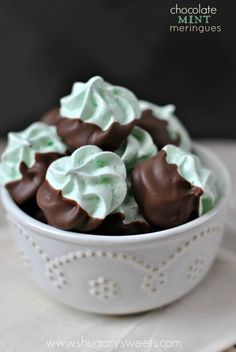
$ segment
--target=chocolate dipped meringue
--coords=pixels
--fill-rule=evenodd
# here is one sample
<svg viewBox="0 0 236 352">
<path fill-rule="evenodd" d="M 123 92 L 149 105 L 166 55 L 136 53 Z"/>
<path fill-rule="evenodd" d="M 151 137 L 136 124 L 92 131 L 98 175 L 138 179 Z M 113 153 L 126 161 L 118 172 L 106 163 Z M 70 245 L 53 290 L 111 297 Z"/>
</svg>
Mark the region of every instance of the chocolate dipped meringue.
<svg viewBox="0 0 236 352">
<path fill-rule="evenodd" d="M 55 160 L 65 154 L 66 150 L 66 146 L 56 134 L 56 128 L 53 126 L 48 126 L 41 122 L 36 122 L 21 132 L 9 133 L 8 138 L 7 145 L 1 157 L 0 168 L 0 174 L 1 182 L 8 190 L 17 204 L 22 204 L 35 196 L 38 189 L 44 180 L 48 166 Z"/>
<path fill-rule="evenodd" d="M 215 203 L 217 197 L 216 182 L 213 173 L 202 165 L 198 157 L 179 148 L 172 145 L 167 145 L 155 156 L 148 160 L 139 163 L 134 169 L 132 175 L 132 186 L 135 198 L 144 217 L 149 224 L 156 229 L 165 229 L 174 227 L 185 223 L 197 217 L 211 209 Z"/>
<path fill-rule="evenodd" d="M 37 201 L 39 206 L 42 210 L 49 224 L 62 229 L 74 229 L 87 232 L 96 228 L 104 219 L 108 215 L 114 211 L 123 201 L 126 195 L 127 190 L 126 181 L 126 171 L 125 166 L 121 159 L 115 153 L 109 152 L 104 152 L 96 146 L 89 145 L 79 148 L 70 156 L 61 158 L 52 163 L 48 169 L 45 180 L 39 189 L 37 195 Z"/>
<path fill-rule="evenodd" d="M 125 164 L 128 172 L 130 172 L 137 163 L 143 160 L 149 159 L 151 157 L 157 154 L 158 150 L 152 139 L 149 133 L 140 127 L 135 126 L 130 134 L 127 138 L 125 142 L 114 152 L 119 155 Z"/>
<path fill-rule="evenodd" d="M 140 109 L 138 101 L 134 94 L 126 88 L 112 85 L 106 82 L 100 76 L 95 76 L 86 83 L 78 82 L 74 83 L 71 94 L 61 99 L 60 115 L 61 117 L 57 125 L 58 134 L 74 149 L 85 145 L 96 145 L 100 147 L 104 150 L 108 150 L 113 151 L 118 148 L 130 133 L 140 116 Z"/>
<path fill-rule="evenodd" d="M 149 132 L 154 142 L 160 150 L 162 148 L 166 145 L 172 144 L 180 147 L 186 151 L 190 151 L 192 147 L 190 138 L 188 133 L 186 129 L 176 116 L 174 115 L 175 106 L 171 104 L 164 106 L 159 106 L 155 104 L 145 101 L 138 101 L 142 112 L 141 117 L 136 123 L 145 130 Z"/>
</svg>

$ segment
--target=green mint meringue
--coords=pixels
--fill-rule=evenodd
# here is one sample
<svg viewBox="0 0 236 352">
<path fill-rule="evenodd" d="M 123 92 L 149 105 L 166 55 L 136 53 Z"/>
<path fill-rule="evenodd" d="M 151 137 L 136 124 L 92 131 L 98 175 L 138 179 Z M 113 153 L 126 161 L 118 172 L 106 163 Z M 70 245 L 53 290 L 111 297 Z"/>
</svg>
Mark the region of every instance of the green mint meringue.
<svg viewBox="0 0 236 352">
<path fill-rule="evenodd" d="M 149 133 L 140 127 L 135 126 L 125 142 L 121 146 L 120 148 L 115 151 L 121 158 L 125 164 L 128 171 L 129 171 L 140 161 L 148 159 L 157 154 L 157 148 L 152 139 Z"/>
<path fill-rule="evenodd" d="M 122 125 L 126 125 L 134 120 L 139 118 L 141 114 L 138 101 L 134 94 L 129 90 L 123 87 L 112 85 L 104 81 L 102 77 L 96 76 L 85 83 L 79 82 L 74 83 L 71 94 L 61 99 L 61 105 L 60 112 L 61 116 L 69 118 L 78 118 L 85 122 L 94 124 L 98 126 L 103 130 L 107 130 L 115 120 Z"/>
<path fill-rule="evenodd" d="M 166 120 L 168 123 L 167 127 L 169 134 L 171 138 L 176 139 L 179 134 L 180 138 L 180 144 L 179 146 L 183 149 L 187 151 L 190 151 L 192 146 L 191 145 L 191 140 L 189 135 L 186 129 L 180 121 L 174 114 L 175 110 L 175 106 L 171 104 L 169 104 L 165 106 L 159 106 L 155 104 L 145 101 L 140 100 L 139 103 L 141 110 L 142 111 L 146 110 L 151 109 L 153 113 L 153 115 L 160 119 Z"/>
<path fill-rule="evenodd" d="M 187 180 L 192 184 L 201 188 L 204 192 L 200 199 L 200 203 L 199 216 L 207 212 L 212 209 L 218 197 L 218 195 L 216 183 L 216 179 L 212 171 L 203 166 L 198 156 L 187 152 L 180 148 L 172 145 L 168 145 L 163 148 L 167 155 L 166 159 L 168 163 L 177 165 L 179 174 Z"/>
<path fill-rule="evenodd" d="M 133 223 L 131 222 L 138 221 L 147 224 L 146 220 L 143 217 L 140 213 L 139 210 L 138 206 L 134 198 L 131 187 L 131 183 L 129 179 L 127 179 L 127 193 L 125 198 L 121 205 L 112 213 L 121 213 L 125 216 L 124 217 L 123 223 L 126 224 Z"/>
<path fill-rule="evenodd" d="M 0 177 L 2 185 L 10 182 L 19 180 L 23 177 L 20 171 L 20 165 L 23 161 L 29 168 L 33 166 L 35 162 L 35 156 L 37 152 L 42 154 L 49 153 L 65 154 L 66 150 L 66 146 L 58 136 L 56 132 L 56 128 L 53 126 L 49 126 L 42 122 L 37 122 L 32 124 L 24 130 L 20 132 L 12 132 L 8 134 L 8 139 L 6 148 L 1 157 L 0 168 Z"/>
<path fill-rule="evenodd" d="M 126 195 L 127 190 L 126 181 L 126 168 L 119 156 L 112 152 L 104 152 L 97 146 L 88 145 L 79 148 L 70 156 L 58 159 L 51 164 L 47 170 L 46 179 L 54 189 L 61 190 L 63 197 L 76 201 L 91 217 L 103 219 L 122 203 Z"/>
</svg>

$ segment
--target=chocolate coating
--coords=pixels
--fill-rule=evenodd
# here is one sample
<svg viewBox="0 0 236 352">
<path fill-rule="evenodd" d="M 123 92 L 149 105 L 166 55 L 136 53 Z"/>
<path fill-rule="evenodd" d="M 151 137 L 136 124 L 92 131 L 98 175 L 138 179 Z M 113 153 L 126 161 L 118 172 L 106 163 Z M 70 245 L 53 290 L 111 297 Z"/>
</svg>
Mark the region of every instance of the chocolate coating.
<svg viewBox="0 0 236 352">
<path fill-rule="evenodd" d="M 20 206 L 21 210 L 23 211 L 30 216 L 35 219 L 41 222 L 46 223 L 47 223 L 46 219 L 42 211 L 39 207 L 36 201 L 36 196 L 35 196 L 21 205 Z"/>
<path fill-rule="evenodd" d="M 114 214 L 108 215 L 101 224 L 101 225 L 96 228 L 93 233 L 95 234 L 116 236 L 129 235 L 141 234 L 148 233 L 153 231 L 149 225 L 144 222 L 138 221 L 134 221 L 127 224 L 123 223 L 124 217 L 125 219 L 124 214 L 120 213 L 116 213 Z"/>
<path fill-rule="evenodd" d="M 54 107 L 53 109 L 49 110 L 46 114 L 42 116 L 41 121 L 49 125 L 57 125 L 61 117 L 60 114 L 59 107 Z"/>
<path fill-rule="evenodd" d="M 20 167 L 20 171 L 22 175 L 22 179 L 20 180 L 10 182 L 5 186 L 17 204 L 22 204 L 35 196 L 38 189 L 43 182 L 45 178 L 46 172 L 49 166 L 54 160 L 58 159 L 61 155 L 57 153 L 43 153 L 45 154 L 36 153 L 35 158 L 35 164 L 30 168 L 23 162 L 21 162 Z"/>
<path fill-rule="evenodd" d="M 58 228 L 66 230 L 70 230 L 75 229 L 84 232 L 90 231 L 97 227 L 102 221 L 102 219 L 93 218 L 83 209 L 80 206 L 76 201 L 65 198 L 60 190 L 57 190 L 52 187 L 46 179 L 39 189 L 37 193 L 37 202 L 39 206 L 42 210 L 49 224 Z"/>
<path fill-rule="evenodd" d="M 112 151 L 117 149 L 122 143 L 130 133 L 138 120 L 134 120 L 128 124 L 122 125 L 117 122 L 113 122 L 111 126 L 107 130 L 103 131 L 100 127 L 94 124 L 84 122 L 79 119 L 72 119 L 64 117 L 60 119 L 57 125 L 57 132 L 59 136 L 67 142 L 67 144 L 76 149 L 77 148 L 86 145 L 94 145 L 98 146 L 104 150 Z"/>
<path fill-rule="evenodd" d="M 142 112 L 141 118 L 137 121 L 137 125 L 138 125 L 148 132 L 159 149 L 163 148 L 164 146 L 168 144 L 172 144 L 178 146 L 180 145 L 180 136 L 178 135 L 176 139 L 172 139 L 169 134 L 167 127 L 168 125 L 168 121 L 155 117 L 151 109 L 147 109 Z"/>
<path fill-rule="evenodd" d="M 157 155 L 148 160 L 139 163 L 134 169 L 132 175 L 132 185 L 134 196 L 145 219 L 153 227 L 159 229 L 165 229 L 174 227 L 185 223 L 199 216 L 199 201 L 200 197 L 203 193 L 203 190 L 199 187 L 194 186 L 180 175 L 178 172 L 176 164 L 169 164 L 166 160 L 166 152 L 162 149 Z"/>
</svg>

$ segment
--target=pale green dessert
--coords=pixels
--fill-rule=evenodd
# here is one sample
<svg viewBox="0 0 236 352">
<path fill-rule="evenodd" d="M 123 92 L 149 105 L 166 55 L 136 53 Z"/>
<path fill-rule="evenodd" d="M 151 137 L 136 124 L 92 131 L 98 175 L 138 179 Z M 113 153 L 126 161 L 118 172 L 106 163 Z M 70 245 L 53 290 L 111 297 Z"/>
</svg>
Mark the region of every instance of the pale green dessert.
<svg viewBox="0 0 236 352">
<path fill-rule="evenodd" d="M 150 158 L 156 154 L 158 150 L 151 137 L 150 134 L 140 127 L 135 126 L 125 142 L 124 142 L 120 148 L 115 151 L 121 158 L 125 164 L 128 171 L 132 170 L 133 167 L 139 162 Z"/>
<path fill-rule="evenodd" d="M 126 169 L 124 164 L 120 157 L 114 153 L 110 152 L 104 152 L 97 146 L 88 145 L 77 149 L 71 156 L 61 158 L 53 162 L 47 170 L 46 179 L 50 185 L 56 190 L 60 190 L 64 198 L 76 201 L 83 210 L 84 210 L 93 218 L 103 219 L 122 203 L 127 193 L 126 178 Z"/>
<path fill-rule="evenodd" d="M 128 178 L 127 181 L 127 193 L 125 198 L 121 205 L 113 212 L 116 213 L 121 213 L 125 216 L 124 217 L 123 223 L 126 224 L 126 225 L 136 221 L 147 224 L 146 220 L 143 217 L 140 212 L 137 204 L 134 198 L 133 193 L 131 187 L 131 182 Z"/>
<path fill-rule="evenodd" d="M 73 119 L 79 119 L 84 122 L 94 124 L 100 127 L 104 131 L 108 129 L 112 124 L 113 122 L 117 122 L 122 125 L 128 124 L 134 120 L 139 118 L 141 113 L 138 101 L 135 95 L 129 90 L 123 87 L 112 85 L 104 81 L 102 77 L 96 76 L 85 83 L 79 82 L 74 83 L 71 94 L 61 99 L 60 102 L 61 106 L 60 111 L 60 116 Z"/>
<path fill-rule="evenodd" d="M 169 104 L 165 106 L 159 106 L 155 104 L 145 101 L 140 100 L 139 103 L 142 112 L 143 111 L 148 110 L 150 109 L 155 117 L 159 119 L 167 121 L 167 129 L 169 133 L 170 138 L 174 140 L 180 139 L 180 142 L 179 147 L 187 151 L 190 151 L 192 147 L 191 142 L 191 140 L 188 132 L 186 129 L 174 113 L 175 111 L 175 106 L 171 104 Z"/>
<path fill-rule="evenodd" d="M 53 126 L 49 126 L 40 121 L 32 124 L 24 130 L 20 132 L 12 132 L 8 134 L 8 138 L 7 145 L 1 157 L 0 168 L 0 178 L 1 184 L 5 184 L 22 179 L 22 174 L 19 167 L 23 161 L 30 169 L 35 163 L 35 157 L 38 152 L 38 154 L 57 153 L 63 155 L 66 151 L 66 146 L 58 136 L 56 132 L 56 128 Z"/>
<path fill-rule="evenodd" d="M 167 155 L 165 160 L 170 164 L 176 164 L 178 169 L 179 174 L 192 184 L 192 185 L 200 187 L 203 191 L 203 195 L 200 197 L 199 216 L 207 212 L 212 209 L 215 204 L 218 197 L 218 193 L 216 183 L 216 179 L 212 171 L 206 168 L 201 162 L 198 156 L 187 152 L 180 148 L 172 145 L 168 145 L 163 148 Z"/>
</svg>

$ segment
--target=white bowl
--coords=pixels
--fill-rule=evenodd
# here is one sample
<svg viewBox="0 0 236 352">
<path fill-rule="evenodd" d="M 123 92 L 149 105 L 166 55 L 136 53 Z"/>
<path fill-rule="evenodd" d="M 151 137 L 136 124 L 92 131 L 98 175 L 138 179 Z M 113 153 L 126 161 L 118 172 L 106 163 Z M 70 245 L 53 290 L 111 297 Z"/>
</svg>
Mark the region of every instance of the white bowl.
<svg viewBox="0 0 236 352">
<path fill-rule="evenodd" d="M 172 229 L 142 235 L 124 236 L 100 236 L 69 232 L 57 229 L 36 220 L 24 213 L 13 201 L 5 189 L 1 189 L 2 201 L 8 217 L 14 228 L 22 257 L 36 285 L 60 302 L 87 311 L 106 314 L 122 314 L 135 313 L 163 306 L 179 298 L 194 288 L 205 276 L 212 264 L 223 235 L 224 224 L 227 202 L 230 191 L 230 181 L 228 173 L 224 166 L 213 154 L 202 147 L 197 146 L 195 150 L 205 164 L 216 173 L 220 194 L 220 198 L 214 209 L 197 219 Z"/>
</svg>

